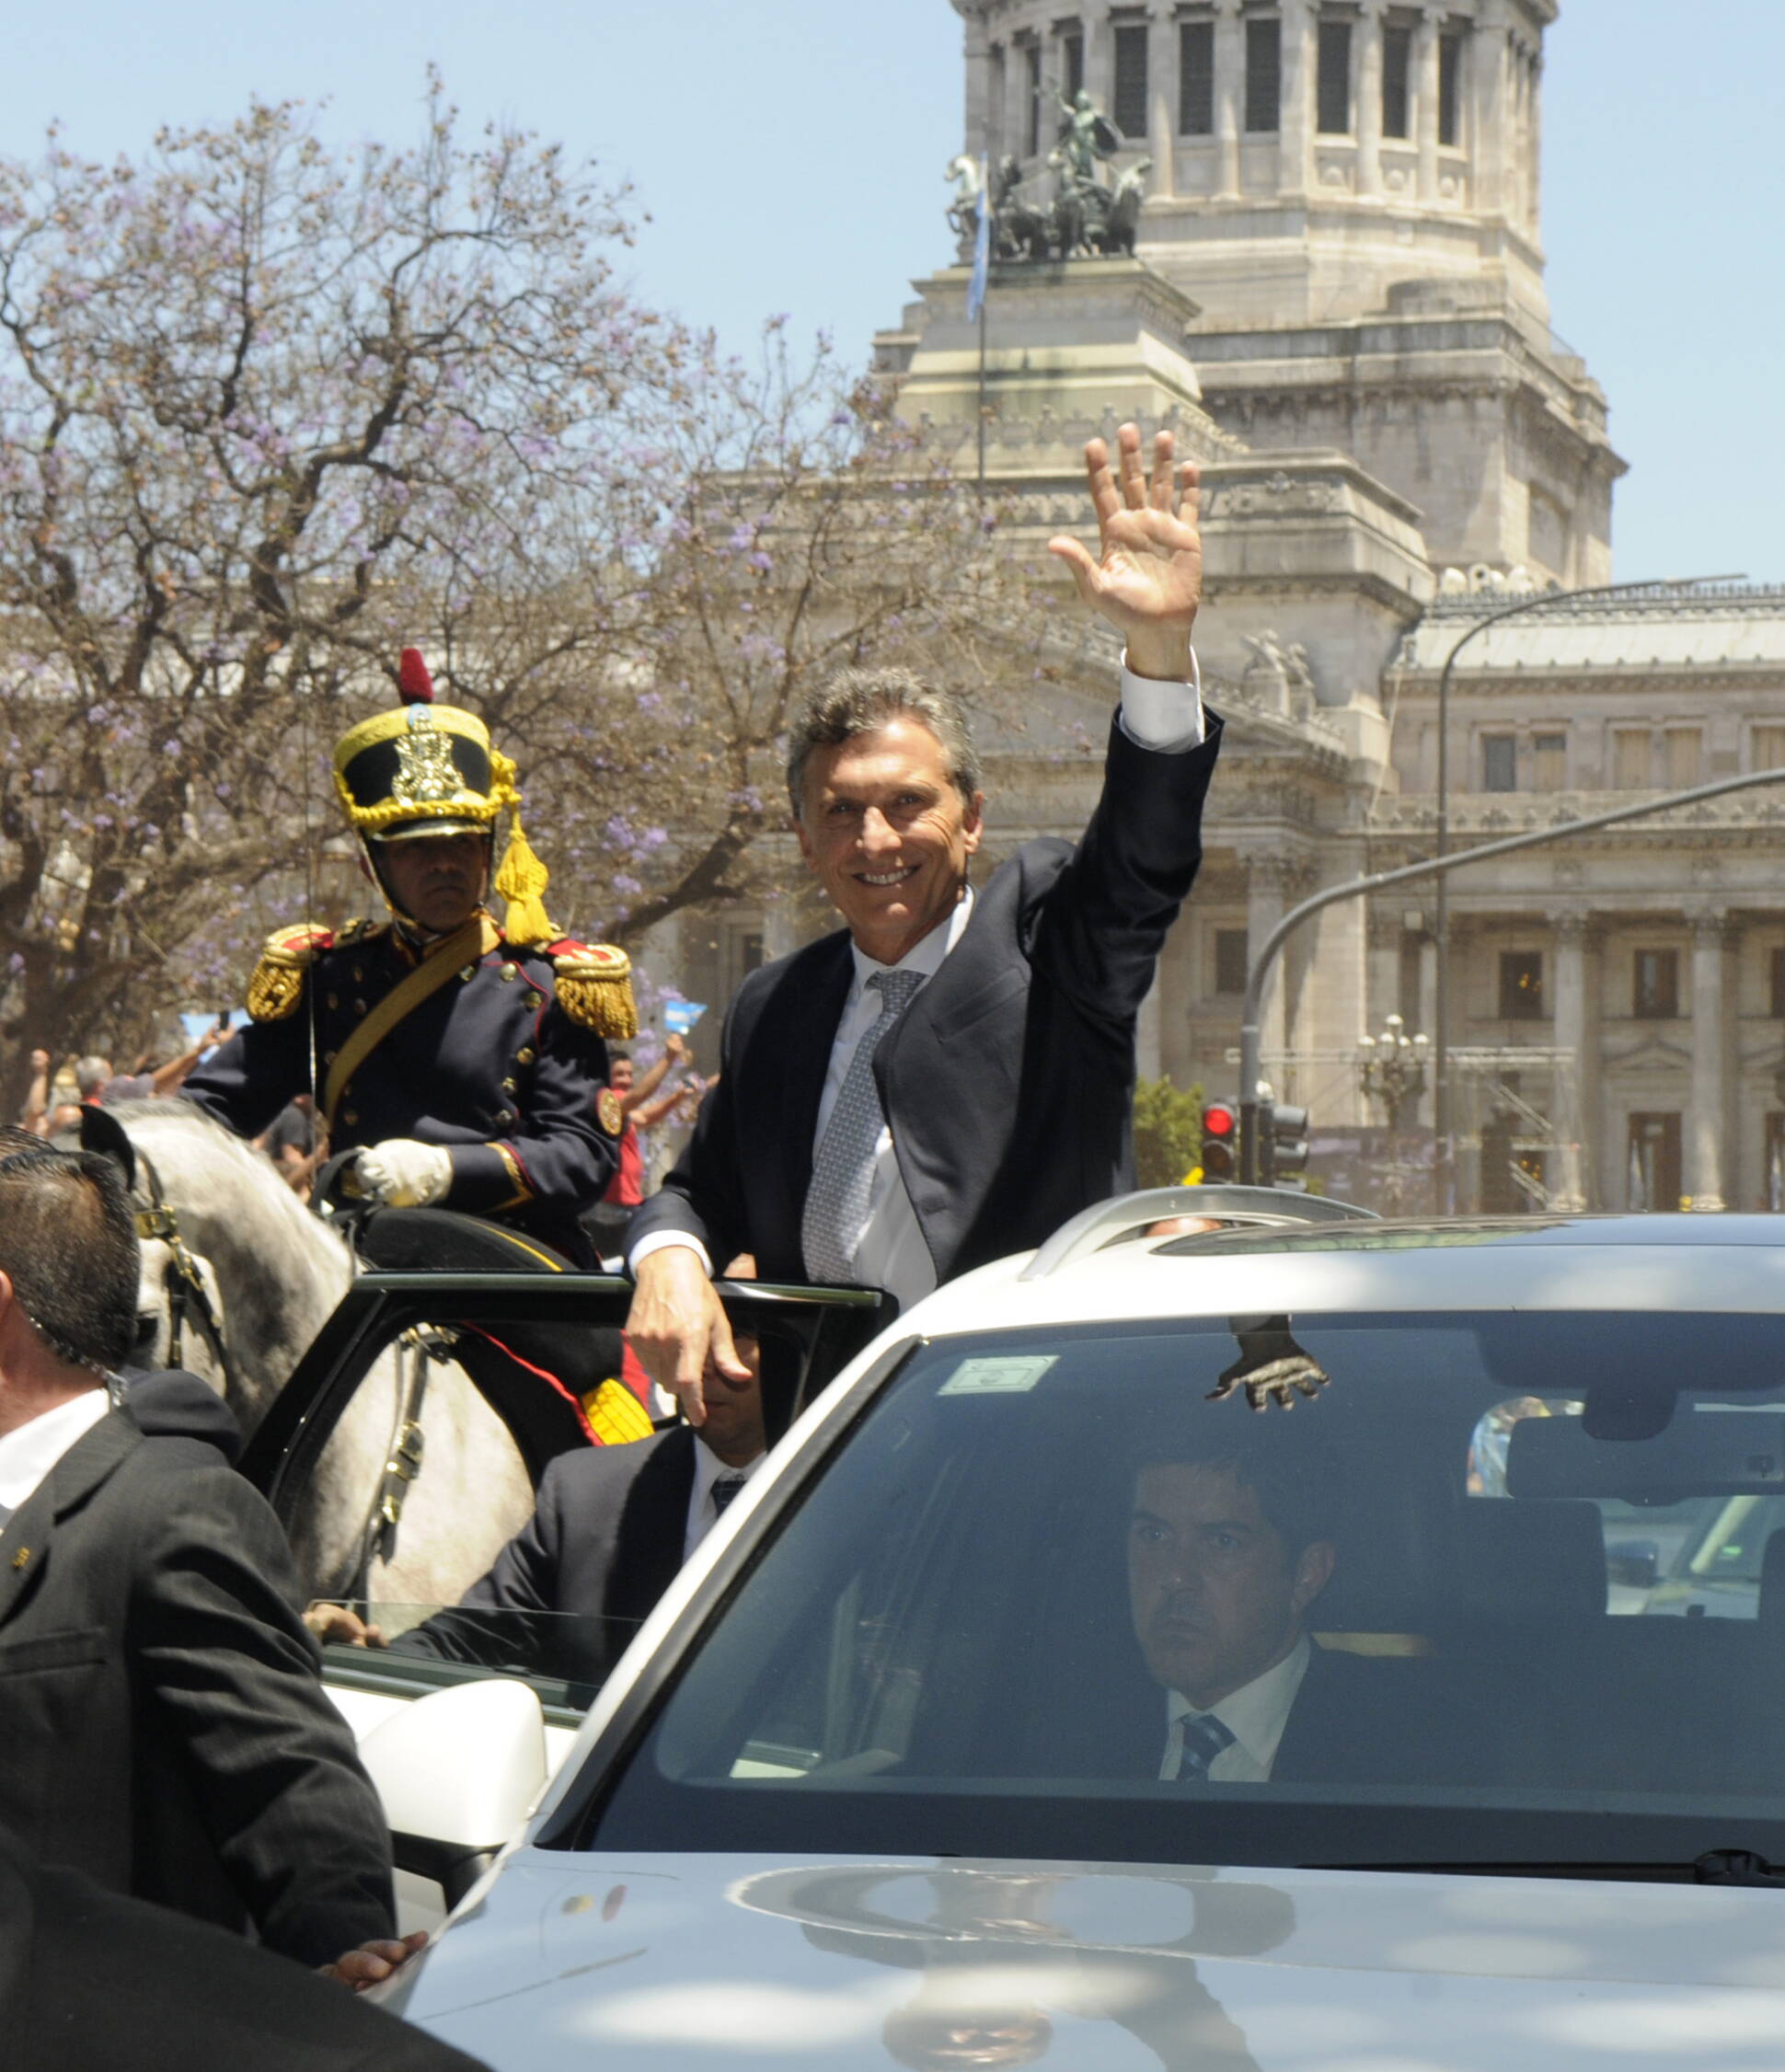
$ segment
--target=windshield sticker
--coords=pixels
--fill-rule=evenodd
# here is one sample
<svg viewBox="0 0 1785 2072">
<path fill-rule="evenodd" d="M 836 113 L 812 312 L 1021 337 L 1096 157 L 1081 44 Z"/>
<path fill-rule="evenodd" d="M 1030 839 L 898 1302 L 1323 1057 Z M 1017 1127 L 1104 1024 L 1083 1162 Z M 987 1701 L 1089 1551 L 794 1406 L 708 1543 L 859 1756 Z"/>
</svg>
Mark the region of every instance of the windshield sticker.
<svg viewBox="0 0 1785 2072">
<path fill-rule="evenodd" d="M 1042 1355 L 972 1357 L 962 1361 L 939 1390 L 939 1397 L 990 1393 L 1027 1392 L 1058 1362 L 1058 1354 Z"/>
</svg>

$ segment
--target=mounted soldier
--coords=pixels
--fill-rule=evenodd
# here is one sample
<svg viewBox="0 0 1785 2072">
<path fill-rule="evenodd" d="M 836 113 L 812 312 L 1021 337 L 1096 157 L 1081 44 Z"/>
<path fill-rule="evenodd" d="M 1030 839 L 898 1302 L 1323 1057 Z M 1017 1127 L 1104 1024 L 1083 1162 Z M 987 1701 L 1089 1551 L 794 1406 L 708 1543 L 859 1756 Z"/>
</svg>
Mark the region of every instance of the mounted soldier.
<svg viewBox="0 0 1785 2072">
<path fill-rule="evenodd" d="M 333 1153 L 358 1150 L 349 1184 L 381 1207 L 438 1206 L 500 1221 L 582 1264 L 593 1260 L 577 1219 L 612 1179 L 623 1117 L 609 1092 L 606 1040 L 637 1033 L 625 952 L 558 936 L 541 903 L 548 874 L 522 831 L 515 765 L 492 747 L 484 723 L 469 711 L 434 702 L 432 681 L 419 650 L 405 649 L 397 673 L 403 706 L 360 721 L 336 745 L 336 790 L 363 846 L 363 868 L 391 910 L 388 920 L 352 921 L 338 932 L 304 923 L 270 938 L 248 989 L 250 1022 L 186 1080 L 182 1095 L 239 1135 L 257 1135 L 295 1093 L 312 1092 Z M 508 814 L 508 845 L 492 878 L 493 829 Z M 506 899 L 506 924 L 500 927 L 485 905 L 491 886 Z"/>
</svg>

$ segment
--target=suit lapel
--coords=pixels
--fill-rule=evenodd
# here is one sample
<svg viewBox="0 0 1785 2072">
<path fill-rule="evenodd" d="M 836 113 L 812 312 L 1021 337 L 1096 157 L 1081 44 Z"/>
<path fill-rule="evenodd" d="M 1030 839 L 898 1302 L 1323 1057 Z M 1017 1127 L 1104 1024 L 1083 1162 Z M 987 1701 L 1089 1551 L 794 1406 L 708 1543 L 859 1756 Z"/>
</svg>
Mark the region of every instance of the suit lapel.
<svg viewBox="0 0 1785 2072">
<path fill-rule="evenodd" d="M 815 947 L 824 954 L 797 985 L 784 988 L 784 1009 L 773 1036 L 781 1063 L 780 1150 L 793 1202 L 802 1208 L 812 1168 L 813 1138 L 830 1058 L 855 968 L 847 932 L 842 931 Z"/>
<path fill-rule="evenodd" d="M 643 1619 L 668 1587 L 682 1565 L 688 1502 L 693 1491 L 695 1433 L 683 1426 L 664 1435 L 651 1450 L 626 1494 L 616 1529 L 613 1568 L 605 1608 L 611 1617 Z"/>
<path fill-rule="evenodd" d="M 38 1488 L 14 1514 L 0 1535 L 0 1626 L 5 1624 L 36 1588 L 49 1559 L 56 1524 L 87 1498 L 142 1441 L 142 1435 L 125 1416 L 114 1409 L 86 1432 L 52 1468 Z"/>
</svg>

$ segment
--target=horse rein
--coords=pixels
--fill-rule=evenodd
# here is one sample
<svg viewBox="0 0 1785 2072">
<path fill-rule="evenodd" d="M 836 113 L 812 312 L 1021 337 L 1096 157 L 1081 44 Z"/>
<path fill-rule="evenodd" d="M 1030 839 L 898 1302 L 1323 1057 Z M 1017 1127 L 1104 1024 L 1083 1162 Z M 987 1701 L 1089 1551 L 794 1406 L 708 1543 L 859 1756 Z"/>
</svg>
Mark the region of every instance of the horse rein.
<svg viewBox="0 0 1785 2072">
<path fill-rule="evenodd" d="M 140 1146 L 135 1149 L 135 1164 L 140 1185 L 146 1195 L 146 1205 L 135 1208 L 135 1227 L 140 1241 L 158 1240 L 167 1245 L 170 1261 L 164 1280 L 168 1307 L 167 1364 L 179 1367 L 188 1320 L 209 1350 L 220 1371 L 225 1399 L 236 1392 L 236 1376 L 217 1316 L 196 1260 L 181 1237 L 177 1214 L 167 1199 L 152 1160 Z"/>
</svg>

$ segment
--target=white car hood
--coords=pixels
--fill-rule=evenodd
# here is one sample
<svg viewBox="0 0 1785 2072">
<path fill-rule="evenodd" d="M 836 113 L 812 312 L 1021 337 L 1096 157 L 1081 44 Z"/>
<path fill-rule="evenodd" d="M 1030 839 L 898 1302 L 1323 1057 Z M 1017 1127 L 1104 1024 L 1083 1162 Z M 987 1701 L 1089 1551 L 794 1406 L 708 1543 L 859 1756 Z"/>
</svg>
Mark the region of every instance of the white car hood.
<svg viewBox="0 0 1785 2072">
<path fill-rule="evenodd" d="M 521 1848 L 507 1858 L 409 1976 L 380 1997 L 498 2072 L 759 2067 L 1016 2066 L 1042 2061 L 1071 2072 L 1560 2072 L 1641 2066 L 1656 2072 L 1760 2072 L 1785 2065 L 1785 1891 L 1592 1882 L 950 1859 L 756 1859 L 691 1854 L 579 1855 Z"/>
</svg>

